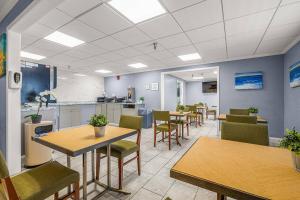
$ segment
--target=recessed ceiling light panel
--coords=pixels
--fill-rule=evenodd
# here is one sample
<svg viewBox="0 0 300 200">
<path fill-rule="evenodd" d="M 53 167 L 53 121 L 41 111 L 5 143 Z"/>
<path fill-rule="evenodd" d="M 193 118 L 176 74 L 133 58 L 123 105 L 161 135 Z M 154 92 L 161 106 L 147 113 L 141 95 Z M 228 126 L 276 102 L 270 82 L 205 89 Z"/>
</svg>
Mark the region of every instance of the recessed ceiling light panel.
<svg viewBox="0 0 300 200">
<path fill-rule="evenodd" d="M 47 57 L 40 55 L 27 52 L 23 51 L 21 51 L 21 55 L 20 56 L 24 58 L 27 58 L 35 60 L 41 60 Z"/>
<path fill-rule="evenodd" d="M 194 53 L 190 54 L 183 55 L 177 56 L 183 61 L 187 61 L 201 59 L 201 56 L 197 53 Z"/>
<path fill-rule="evenodd" d="M 107 3 L 117 10 L 131 21 L 134 23 L 138 23 L 157 16 L 166 13 L 166 11 L 160 3 L 159 0 L 112 0 Z"/>
<path fill-rule="evenodd" d="M 87 76 L 88 75 L 78 73 L 74 73 L 74 76 L 83 77 Z"/>
<path fill-rule="evenodd" d="M 144 68 L 148 66 L 142 63 L 133 63 L 135 64 L 130 64 L 127 66 L 134 68 Z"/>
<path fill-rule="evenodd" d="M 103 69 L 101 70 L 97 70 L 94 72 L 106 74 L 108 73 L 112 73 L 112 71 Z"/>
<path fill-rule="evenodd" d="M 79 45 L 85 43 L 85 42 L 69 35 L 62 33 L 58 31 L 56 31 L 51 34 L 45 37 L 44 39 L 60 44 L 69 47 L 74 47 Z"/>
<path fill-rule="evenodd" d="M 193 79 L 197 80 L 201 80 L 205 78 L 202 76 L 193 76 Z"/>
</svg>

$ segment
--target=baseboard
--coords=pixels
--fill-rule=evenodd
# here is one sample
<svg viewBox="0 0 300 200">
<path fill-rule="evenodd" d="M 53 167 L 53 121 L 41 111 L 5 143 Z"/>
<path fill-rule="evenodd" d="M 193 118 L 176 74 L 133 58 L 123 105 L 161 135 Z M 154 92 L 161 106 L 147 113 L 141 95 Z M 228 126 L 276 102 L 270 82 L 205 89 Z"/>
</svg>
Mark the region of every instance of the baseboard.
<svg viewBox="0 0 300 200">
<path fill-rule="evenodd" d="M 272 146 L 278 147 L 282 138 L 273 137 L 269 137 L 269 145 Z"/>
</svg>

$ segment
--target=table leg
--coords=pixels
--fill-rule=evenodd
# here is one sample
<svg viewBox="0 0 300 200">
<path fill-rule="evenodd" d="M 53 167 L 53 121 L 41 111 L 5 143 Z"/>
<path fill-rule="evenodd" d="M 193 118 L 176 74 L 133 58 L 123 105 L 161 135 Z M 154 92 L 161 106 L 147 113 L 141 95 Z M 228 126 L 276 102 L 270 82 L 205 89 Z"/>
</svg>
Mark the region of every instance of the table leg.
<svg viewBox="0 0 300 200">
<path fill-rule="evenodd" d="M 82 173 L 83 177 L 83 200 L 87 200 L 87 153 L 83 153 L 82 157 L 83 159 L 83 175 Z"/>
<path fill-rule="evenodd" d="M 227 200 L 227 197 L 221 194 L 217 193 L 217 200 Z"/>
<path fill-rule="evenodd" d="M 69 156 L 67 156 L 67 167 L 70 168 L 71 168 L 71 157 Z M 71 186 L 68 186 L 68 194 L 72 193 L 71 192 Z"/>
<path fill-rule="evenodd" d="M 93 182 L 95 179 L 95 153 L 93 149 L 91 152 L 91 163 L 92 177 Z"/>
<path fill-rule="evenodd" d="M 107 155 L 106 153 L 107 157 L 107 185 L 110 189 L 111 185 L 111 146 L 109 143 L 107 146 Z"/>
</svg>

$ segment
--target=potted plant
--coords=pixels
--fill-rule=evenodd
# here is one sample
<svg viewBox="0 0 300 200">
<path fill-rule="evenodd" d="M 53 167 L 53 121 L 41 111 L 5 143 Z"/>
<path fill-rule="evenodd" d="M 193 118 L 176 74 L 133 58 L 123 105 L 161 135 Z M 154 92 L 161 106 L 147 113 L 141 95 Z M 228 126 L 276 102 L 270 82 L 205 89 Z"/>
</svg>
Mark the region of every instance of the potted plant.
<svg viewBox="0 0 300 200">
<path fill-rule="evenodd" d="M 286 132 L 287 133 L 281 141 L 280 144 L 281 147 L 286 148 L 290 150 L 292 154 L 292 158 L 294 165 L 296 169 L 296 170 L 300 172 L 300 133 L 295 130 L 295 128 L 292 130 L 287 129 Z"/>
<path fill-rule="evenodd" d="M 144 103 L 144 97 L 140 97 L 139 99 L 142 104 Z"/>
<path fill-rule="evenodd" d="M 101 115 L 95 115 L 91 117 L 89 124 L 93 126 L 95 131 L 95 137 L 101 137 L 105 135 L 105 130 L 106 126 L 108 123 L 107 118 L 103 115 L 99 114 Z"/>
<path fill-rule="evenodd" d="M 32 114 L 27 116 L 25 116 L 25 118 L 30 117 L 33 124 L 37 124 L 41 122 L 42 118 L 42 115 L 38 114 L 40 113 L 40 109 L 42 108 L 44 102 L 45 103 L 47 108 L 48 106 L 50 97 L 51 95 L 54 99 L 55 97 L 54 92 L 46 90 L 36 95 L 35 100 L 38 104 L 38 109 L 36 114 Z"/>
<path fill-rule="evenodd" d="M 180 113 L 184 113 L 183 112 L 185 108 L 183 105 L 178 104 L 176 108 L 176 110 L 180 112 Z"/>
<path fill-rule="evenodd" d="M 255 107 L 251 107 L 248 109 L 250 116 L 257 116 L 258 110 L 259 109 Z"/>
</svg>

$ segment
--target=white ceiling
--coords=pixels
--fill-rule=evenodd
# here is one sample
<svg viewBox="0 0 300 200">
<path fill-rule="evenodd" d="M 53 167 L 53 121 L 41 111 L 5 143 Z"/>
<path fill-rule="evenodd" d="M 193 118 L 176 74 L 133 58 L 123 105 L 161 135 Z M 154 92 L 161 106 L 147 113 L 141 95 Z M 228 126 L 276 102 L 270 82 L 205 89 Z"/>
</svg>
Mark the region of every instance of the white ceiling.
<svg viewBox="0 0 300 200">
<path fill-rule="evenodd" d="M 210 68 L 212 69 L 205 69 L 189 71 L 182 71 L 172 72 L 168 73 L 168 74 L 184 80 L 188 82 L 197 81 L 216 81 L 217 79 L 218 74 L 213 73 L 216 71 L 218 72 L 219 71 L 215 68 Z M 201 80 L 197 80 L 193 79 L 193 75 L 195 77 L 203 77 L 203 79 Z"/>
<path fill-rule="evenodd" d="M 119 74 L 145 71 L 145 69 L 134 69 L 127 66 L 128 64 L 141 62 L 149 66 L 146 70 L 151 70 L 211 62 L 278 54 L 285 52 L 290 45 L 298 40 L 300 35 L 300 0 L 192 0 L 159 0 L 168 12 L 165 14 L 137 24 L 132 23 L 106 3 L 109 0 L 64 0 L 56 9 L 52 10 L 44 17 L 27 29 L 22 36 L 22 50 L 48 57 L 40 62 L 57 66 L 64 69 L 70 66 L 73 71 L 84 73 L 92 73 L 96 70 L 101 69 L 111 70 L 115 74 Z M 68 48 L 45 40 L 42 38 L 56 30 L 68 34 L 86 42 L 86 43 L 74 48 Z M 202 56 L 202 60 L 183 62 L 176 56 L 197 52 Z M 157 49 L 152 48 L 154 41 L 158 43 Z"/>
<path fill-rule="evenodd" d="M 4 18 L 14 6 L 17 2 L 19 0 L 0 0 L 0 23 Z"/>
</svg>

